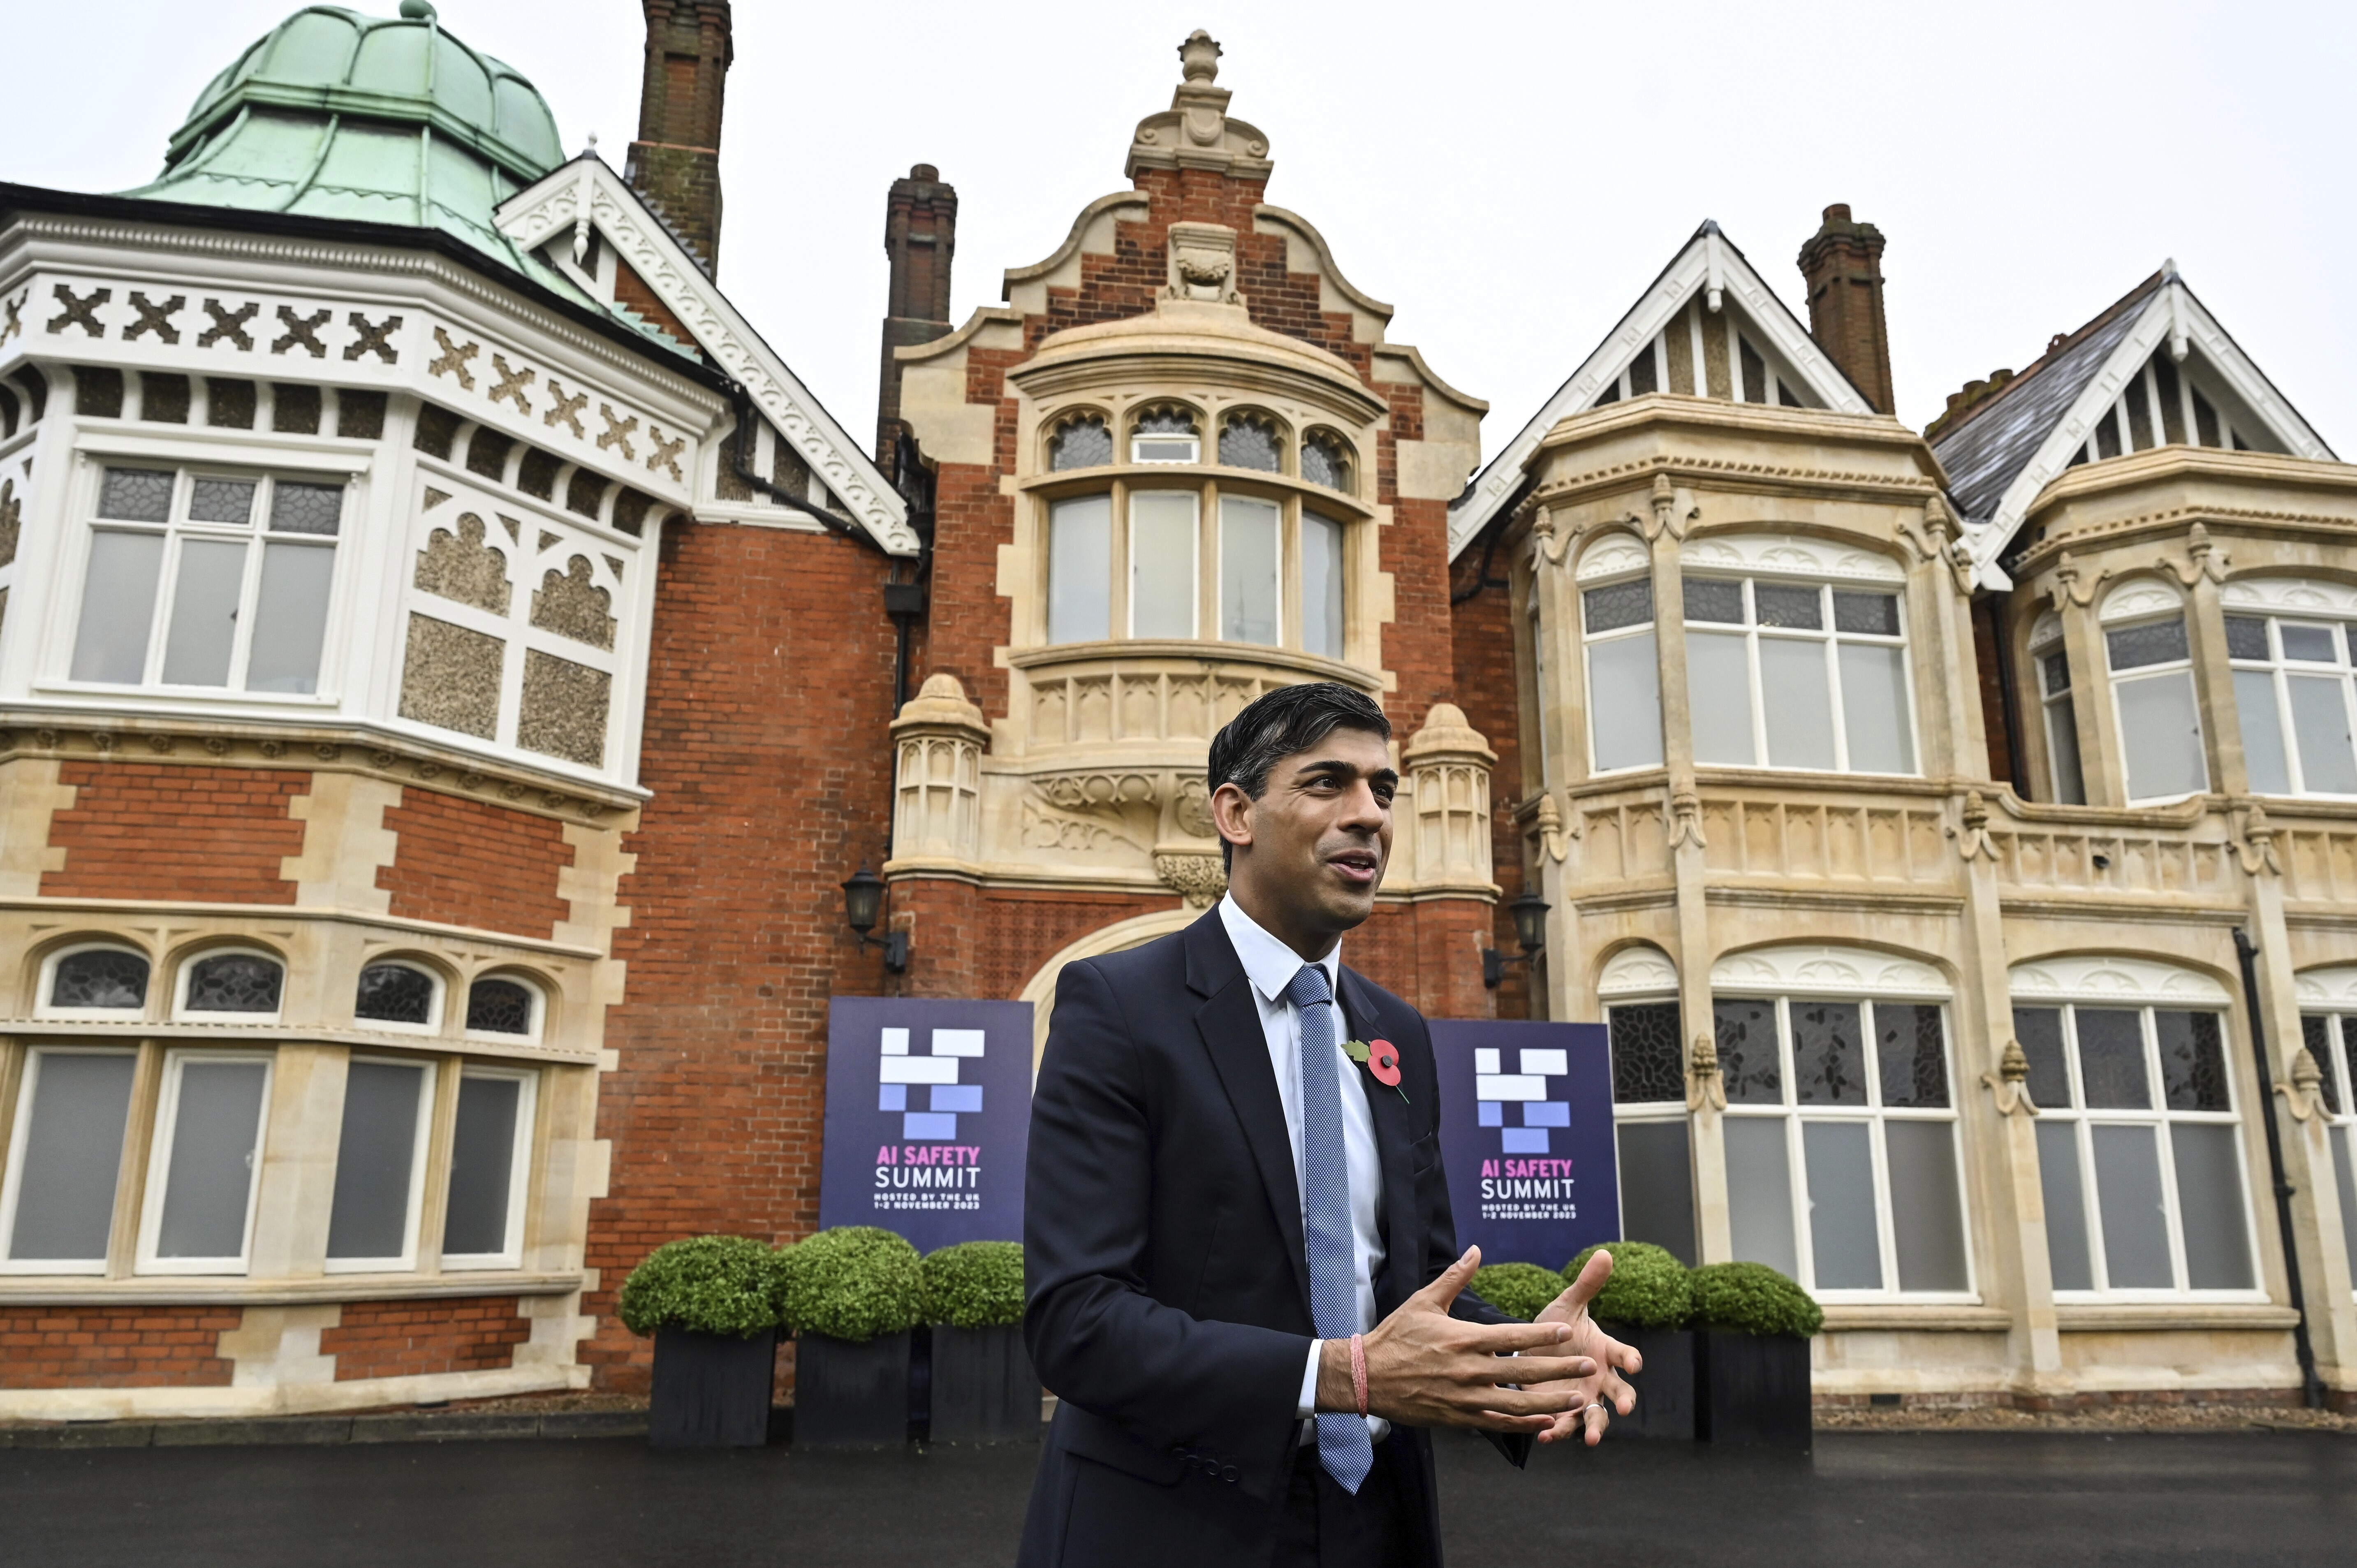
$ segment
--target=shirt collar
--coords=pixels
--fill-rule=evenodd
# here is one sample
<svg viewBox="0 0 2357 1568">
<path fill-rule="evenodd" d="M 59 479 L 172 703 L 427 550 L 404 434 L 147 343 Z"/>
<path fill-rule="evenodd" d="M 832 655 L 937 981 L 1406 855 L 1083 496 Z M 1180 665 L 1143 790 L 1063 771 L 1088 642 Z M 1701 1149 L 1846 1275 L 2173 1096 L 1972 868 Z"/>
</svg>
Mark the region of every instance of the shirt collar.
<svg viewBox="0 0 2357 1568">
<path fill-rule="evenodd" d="M 1255 990 L 1271 1003 L 1284 1002 L 1288 986 L 1307 961 L 1244 913 L 1231 896 L 1222 896 L 1217 908 L 1235 951 Z M 1339 995 L 1340 943 L 1318 964 L 1325 971 L 1330 991 Z"/>
</svg>

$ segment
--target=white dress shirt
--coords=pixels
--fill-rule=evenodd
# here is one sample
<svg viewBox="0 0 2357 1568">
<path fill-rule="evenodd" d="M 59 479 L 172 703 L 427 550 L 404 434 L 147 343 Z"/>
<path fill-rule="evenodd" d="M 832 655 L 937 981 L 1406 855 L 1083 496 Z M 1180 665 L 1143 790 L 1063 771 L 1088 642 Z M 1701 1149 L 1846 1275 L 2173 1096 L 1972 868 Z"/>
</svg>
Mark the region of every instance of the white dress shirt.
<svg viewBox="0 0 2357 1568">
<path fill-rule="evenodd" d="M 1319 961 L 1334 996 L 1333 1035 L 1349 1186 L 1358 1332 L 1372 1329 L 1377 1318 L 1372 1280 L 1383 1265 L 1387 1252 L 1378 1224 L 1381 1174 L 1375 1131 L 1359 1067 L 1340 1047 L 1351 1036 L 1339 991 L 1339 946 Z M 1250 982 L 1283 1106 L 1299 1193 L 1304 1193 L 1299 1011 L 1286 998 L 1286 991 L 1307 961 L 1255 922 L 1227 896 L 1217 906 L 1224 927 Z M 1297 1414 L 1306 1419 L 1313 1414 L 1322 1348 L 1313 1342 L 1297 1401 Z M 1388 1434 L 1388 1422 L 1369 1416 L 1370 1434 L 1379 1443 Z"/>
</svg>

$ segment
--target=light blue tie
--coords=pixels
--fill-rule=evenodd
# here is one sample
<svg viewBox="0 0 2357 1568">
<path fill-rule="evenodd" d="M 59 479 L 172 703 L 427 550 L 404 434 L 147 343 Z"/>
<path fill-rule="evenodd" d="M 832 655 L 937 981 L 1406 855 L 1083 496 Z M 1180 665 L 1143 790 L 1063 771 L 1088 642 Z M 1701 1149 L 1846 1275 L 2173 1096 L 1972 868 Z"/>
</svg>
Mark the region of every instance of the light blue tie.
<svg viewBox="0 0 2357 1568">
<path fill-rule="evenodd" d="M 1336 1060 L 1332 993 L 1327 975 L 1320 966 L 1308 965 L 1297 972 L 1285 992 L 1299 1015 L 1304 1216 L 1313 1317 L 1320 1339 L 1346 1339 L 1359 1330 L 1351 1196 Z M 1319 1413 L 1315 1416 L 1321 1466 L 1339 1485 L 1355 1496 L 1372 1467 L 1372 1446 L 1367 1423 L 1353 1413 Z"/>
</svg>

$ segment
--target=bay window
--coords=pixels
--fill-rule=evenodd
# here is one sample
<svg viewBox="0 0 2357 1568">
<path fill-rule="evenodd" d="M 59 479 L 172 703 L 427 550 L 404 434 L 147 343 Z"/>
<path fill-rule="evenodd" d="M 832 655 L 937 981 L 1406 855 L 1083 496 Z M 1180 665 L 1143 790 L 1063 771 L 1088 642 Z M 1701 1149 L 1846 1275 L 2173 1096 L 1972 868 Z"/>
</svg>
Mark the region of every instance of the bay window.
<svg viewBox="0 0 2357 1568">
<path fill-rule="evenodd" d="M 69 673 L 77 682 L 304 694 L 317 693 L 345 487 L 257 475 L 210 474 L 179 469 L 110 467 L 101 472 Z"/>
<path fill-rule="evenodd" d="M 354 1058 L 349 1065 L 338 1148 L 325 1266 L 329 1272 L 404 1270 L 415 1267 L 418 1212 L 425 1176 L 425 1145 L 432 1108 L 433 1069 L 421 1061 Z"/>
<path fill-rule="evenodd" d="M 2250 789 L 2257 794 L 2357 796 L 2357 743 L 2352 743 L 2351 664 L 2346 624 L 2329 618 L 2230 613 L 2224 623 Z"/>
<path fill-rule="evenodd" d="M 2025 1000 L 2017 983 L 2013 1028 L 2029 1065 L 2026 1087 L 2040 1111 L 2036 1127 L 2050 1257 L 2056 1293 L 2134 1296 L 2255 1290 L 2256 1272 L 2235 1094 L 2220 1011 L 2151 1004 L 2111 988 L 2085 1001 Z"/>
<path fill-rule="evenodd" d="M 524 1070 L 469 1067 L 461 1078 L 451 1136 L 451 1153 L 442 1246 L 442 1265 L 448 1270 L 516 1267 L 520 1265 L 536 1077 Z"/>
<path fill-rule="evenodd" d="M 2050 768 L 2050 785 L 2056 803 L 2085 804 L 2085 792 L 2078 738 L 2075 701 L 2061 622 L 2050 611 L 2041 616 L 2031 636 L 2031 655 L 2037 672 Z"/>
<path fill-rule="evenodd" d="M 1663 1246 L 1690 1265 L 1697 1261 L 1694 1219 L 1692 1167 L 1678 1002 L 1673 997 L 1608 1001 L 1606 1014 L 1612 1065 L 1615 1132 L 1622 1238 Z M 1641 953 L 1657 971 L 1668 971 L 1667 961 L 1650 950 L 1623 950 Z M 1608 966 L 1603 993 L 1615 976 Z"/>
<path fill-rule="evenodd" d="M 1873 586 L 1696 575 L 1684 580 L 1690 709 L 1697 763 L 1849 772 L 1907 774 L 1916 771 L 1902 606 L 1897 591 Z"/>
<path fill-rule="evenodd" d="M 1663 761 L 1652 576 L 1648 575 L 1581 587 L 1582 628 L 1587 666 L 1591 754 L 1595 772 L 1660 767 Z"/>
<path fill-rule="evenodd" d="M 1191 639 L 1197 636 L 1198 515 L 1200 496 L 1193 490 L 1134 490 L 1130 496 L 1130 622 L 1127 634 L 1134 638 Z"/>
<path fill-rule="evenodd" d="M 256 1192 L 262 1167 L 264 1122 L 273 1062 L 271 1054 L 174 1050 L 167 1052 L 139 1247 L 139 1272 L 160 1273 L 242 1273 L 247 1266 Z"/>
<path fill-rule="evenodd" d="M 2103 629 L 2128 800 L 2133 803 L 2178 798 L 2207 789 L 2208 775 L 2192 675 L 2190 643 L 2183 608 L 2174 593 L 2143 580 L 2114 593 L 2104 607 Z"/>
<path fill-rule="evenodd" d="M 1723 1127 L 1732 1242 L 1737 1259 L 1768 1263 L 1818 1293 L 1964 1296 L 1974 1290 L 1964 1222 L 1963 1177 L 1943 1010 L 1939 1001 L 1861 994 L 1824 995 L 1789 992 L 1772 995 L 1714 995 L 1714 1023 L 1728 1104 Z"/>
</svg>

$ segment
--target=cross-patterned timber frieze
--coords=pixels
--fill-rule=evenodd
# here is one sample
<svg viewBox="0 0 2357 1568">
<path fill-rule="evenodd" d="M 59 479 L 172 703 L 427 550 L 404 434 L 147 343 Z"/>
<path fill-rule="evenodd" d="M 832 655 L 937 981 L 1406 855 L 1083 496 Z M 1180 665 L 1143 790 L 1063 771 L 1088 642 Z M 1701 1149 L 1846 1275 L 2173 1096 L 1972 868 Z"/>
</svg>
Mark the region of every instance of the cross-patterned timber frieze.
<svg viewBox="0 0 2357 1568">
<path fill-rule="evenodd" d="M 469 794 L 514 809 L 598 825 L 610 825 L 615 813 L 634 811 L 638 802 L 630 791 L 590 792 L 553 787 L 549 781 L 488 766 L 480 759 L 391 743 L 380 736 L 361 740 L 322 737 L 318 733 L 290 735 L 190 732 L 91 725 L 85 717 L 31 718 L 19 713 L 0 722 L 0 759 L 13 756 L 180 762 L 191 765 L 264 765 L 365 772 L 454 794 Z"/>
<path fill-rule="evenodd" d="M 895 548 L 915 549 L 918 542 L 913 529 L 895 517 L 891 505 L 852 469 L 824 422 L 764 370 L 748 344 L 708 306 L 701 275 L 693 281 L 680 272 L 637 216 L 600 186 L 589 212 L 629 262 L 741 385 L 802 458 L 849 508 L 855 517 L 883 534 Z M 559 228 L 579 221 L 578 200 L 583 180 L 567 180 L 505 227 L 522 244 L 533 245 Z"/>
<path fill-rule="evenodd" d="M 2198 521 L 2274 525 L 2345 534 L 2357 530 L 2357 521 L 2349 517 L 2291 511 L 2204 505 L 2199 507 L 2177 508 L 2087 527 L 2046 539 L 2024 553 L 2014 567 L 2017 577 L 2040 570 L 2063 551 L 2083 551 L 2093 542 L 2128 537 L 2146 532 L 2172 532 Z"/>
<path fill-rule="evenodd" d="M 356 243 L 333 243 L 281 237 L 198 231 L 140 222 L 77 219 L 29 213 L 17 216 L 20 229 L 28 239 L 106 245 L 178 255 L 315 266 L 356 274 L 380 274 L 422 279 L 448 289 L 473 304 L 494 309 L 624 375 L 645 375 L 649 360 L 596 334 L 436 252 L 397 250 Z"/>
<path fill-rule="evenodd" d="M 1938 485 L 1927 478 L 1770 465 L 1683 455 L 1609 466 L 1572 475 L 1534 491 L 1524 504 L 1557 500 L 1581 491 L 1620 485 L 1658 473 L 1673 477 L 1711 475 L 1732 478 L 1769 479 L 1792 483 L 1867 489 L 1927 498 L 1940 492 Z"/>
</svg>

